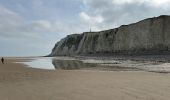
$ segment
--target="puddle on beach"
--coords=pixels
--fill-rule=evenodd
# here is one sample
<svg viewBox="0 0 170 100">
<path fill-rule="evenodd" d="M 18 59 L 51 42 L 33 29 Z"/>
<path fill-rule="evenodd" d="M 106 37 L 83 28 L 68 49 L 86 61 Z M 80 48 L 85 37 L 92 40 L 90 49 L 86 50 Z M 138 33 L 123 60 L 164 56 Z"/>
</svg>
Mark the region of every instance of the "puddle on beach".
<svg viewBox="0 0 170 100">
<path fill-rule="evenodd" d="M 20 62 L 25 64 L 29 67 L 42 69 L 57 70 L 94 70 L 111 71 L 143 71 L 160 72 L 170 72 L 170 63 L 162 63 L 148 62 L 131 61 L 127 60 L 123 61 L 107 60 L 91 59 L 77 59 L 69 57 L 41 57 L 37 58 L 33 58 L 33 60 L 28 62 Z"/>
<path fill-rule="evenodd" d="M 73 70 L 77 69 L 90 68 L 98 66 L 96 65 L 98 64 L 83 63 L 83 61 L 80 61 L 73 58 L 65 57 L 42 57 L 40 58 L 34 58 L 32 61 L 28 62 L 22 62 L 27 65 L 29 66 L 27 67 L 38 68 L 42 69 L 46 69 L 55 70 L 53 69 L 62 70 Z"/>
<path fill-rule="evenodd" d="M 112 60 L 113 61 L 93 60 L 95 59 L 87 60 L 81 60 L 73 58 L 67 57 L 41 57 L 39 58 L 33 58 L 33 60 L 28 62 L 21 62 L 23 63 L 27 65 L 28 65 L 28 67 L 44 69 L 57 70 L 99 70 L 116 71 L 120 71 L 135 70 L 139 70 L 135 68 L 120 67 L 116 66 L 111 66 L 105 65 L 103 64 L 114 63 L 116 64 L 119 63 Z"/>
</svg>

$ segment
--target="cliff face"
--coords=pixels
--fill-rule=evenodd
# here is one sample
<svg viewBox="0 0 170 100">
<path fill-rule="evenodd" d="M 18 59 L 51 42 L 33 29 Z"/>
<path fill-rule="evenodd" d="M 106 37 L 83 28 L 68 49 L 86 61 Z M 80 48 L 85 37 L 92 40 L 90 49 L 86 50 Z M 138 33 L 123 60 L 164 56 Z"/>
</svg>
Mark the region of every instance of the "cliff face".
<svg viewBox="0 0 170 100">
<path fill-rule="evenodd" d="M 170 52 L 170 16 L 160 16 L 158 17 L 157 17 L 146 19 L 136 23 L 128 25 L 123 25 L 118 28 L 103 31 L 97 32 L 86 32 L 81 34 L 77 34 L 69 35 L 65 38 L 61 40 L 56 44 L 51 53 L 50 56 L 65 55 L 69 56 L 70 55 L 76 55 L 97 54 L 115 54 L 119 53 L 126 54 L 134 54 L 143 53 L 141 54 L 149 53 L 153 53 Z"/>
</svg>

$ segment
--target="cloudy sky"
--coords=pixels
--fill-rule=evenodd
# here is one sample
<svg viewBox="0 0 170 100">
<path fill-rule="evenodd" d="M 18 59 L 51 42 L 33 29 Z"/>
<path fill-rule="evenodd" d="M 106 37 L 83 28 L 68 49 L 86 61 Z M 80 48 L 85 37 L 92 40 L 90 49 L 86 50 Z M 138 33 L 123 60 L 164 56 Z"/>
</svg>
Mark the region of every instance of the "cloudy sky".
<svg viewBox="0 0 170 100">
<path fill-rule="evenodd" d="M 92 28 L 92 31 L 98 31 L 117 27 L 123 24 L 127 24 L 135 22 L 149 17 L 153 17 L 161 15 L 170 15 L 170 0 L 0 0 L 0 56 L 33 56 L 46 55 L 50 53 L 52 48 L 53 48 L 54 44 L 62 38 L 69 34 L 76 33 L 81 33 L 85 31 L 89 31 L 90 27 Z"/>
</svg>

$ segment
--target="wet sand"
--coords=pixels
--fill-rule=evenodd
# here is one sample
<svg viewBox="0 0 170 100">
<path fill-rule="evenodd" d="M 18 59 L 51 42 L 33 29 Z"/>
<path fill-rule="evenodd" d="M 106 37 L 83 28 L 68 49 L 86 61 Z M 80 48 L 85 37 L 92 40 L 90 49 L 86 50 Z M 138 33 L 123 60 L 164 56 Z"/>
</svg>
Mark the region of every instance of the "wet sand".
<svg viewBox="0 0 170 100">
<path fill-rule="evenodd" d="M 8 57 L 6 64 L 0 64 L 0 100 L 170 100 L 170 74 L 146 72 L 140 71 L 123 71 L 125 72 L 117 71 L 102 71 L 92 70 L 94 71 L 86 70 L 46 70 L 29 68 L 22 64 L 14 63 L 22 60 Z M 29 58 L 23 60 L 21 61 L 29 60 Z"/>
</svg>

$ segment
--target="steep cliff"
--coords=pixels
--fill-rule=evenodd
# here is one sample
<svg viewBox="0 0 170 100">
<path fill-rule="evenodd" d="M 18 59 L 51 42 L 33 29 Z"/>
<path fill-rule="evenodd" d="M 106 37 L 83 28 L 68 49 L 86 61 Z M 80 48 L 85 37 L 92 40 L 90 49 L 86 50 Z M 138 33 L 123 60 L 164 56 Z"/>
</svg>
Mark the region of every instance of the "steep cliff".
<svg viewBox="0 0 170 100">
<path fill-rule="evenodd" d="M 65 55 L 69 56 L 70 55 L 76 55 L 97 54 L 144 54 L 151 53 L 149 54 L 162 53 L 164 52 L 169 53 L 170 51 L 170 16 L 166 16 L 165 15 L 157 17 L 156 17 L 143 20 L 139 22 L 128 25 L 123 25 L 118 28 L 103 31 L 97 32 L 85 32 L 81 34 L 77 34 L 69 35 L 65 38 L 61 40 L 56 44 L 51 53 L 50 56 Z"/>
</svg>

